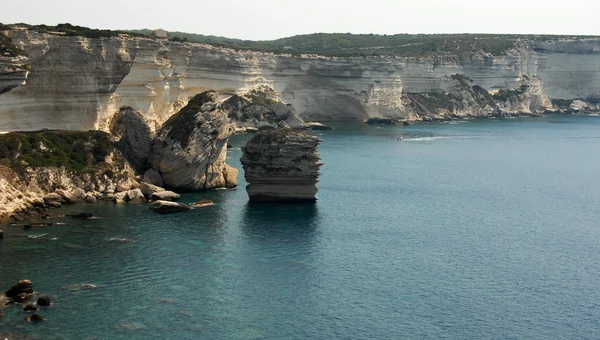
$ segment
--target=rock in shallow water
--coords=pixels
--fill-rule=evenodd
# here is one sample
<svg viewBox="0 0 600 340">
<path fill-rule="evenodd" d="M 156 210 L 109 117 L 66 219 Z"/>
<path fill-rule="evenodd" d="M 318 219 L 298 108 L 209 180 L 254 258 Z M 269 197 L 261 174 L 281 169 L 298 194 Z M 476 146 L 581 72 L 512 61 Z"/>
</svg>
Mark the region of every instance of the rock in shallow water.
<svg viewBox="0 0 600 340">
<path fill-rule="evenodd" d="M 175 213 L 190 210 L 191 208 L 190 206 L 180 203 L 159 200 L 153 203 L 149 206 L 149 209 L 155 212 L 163 214 Z"/>
<path fill-rule="evenodd" d="M 5 294 L 8 298 L 14 298 L 21 294 L 32 294 L 33 292 L 33 285 L 31 281 L 29 280 L 21 280 L 11 287 Z"/>
<path fill-rule="evenodd" d="M 47 307 L 51 305 L 51 300 L 49 296 L 40 296 L 37 300 L 37 305 L 40 306 Z"/>
<path fill-rule="evenodd" d="M 180 199 L 180 195 L 174 192 L 170 191 L 160 191 L 162 192 L 157 192 L 152 194 L 149 198 L 153 200 L 172 201 L 176 201 Z"/>
<path fill-rule="evenodd" d="M 287 129 L 273 131 L 262 131 L 249 141 L 243 149 L 243 155 L 241 161 L 245 171 L 245 177 L 248 184 L 247 191 L 251 201 L 281 201 L 285 202 L 316 201 L 316 194 L 318 190 L 316 184 L 319 178 L 319 168 L 323 163 L 319 162 L 320 158 L 317 148 L 321 140 L 317 137 L 306 132 Z"/>
</svg>

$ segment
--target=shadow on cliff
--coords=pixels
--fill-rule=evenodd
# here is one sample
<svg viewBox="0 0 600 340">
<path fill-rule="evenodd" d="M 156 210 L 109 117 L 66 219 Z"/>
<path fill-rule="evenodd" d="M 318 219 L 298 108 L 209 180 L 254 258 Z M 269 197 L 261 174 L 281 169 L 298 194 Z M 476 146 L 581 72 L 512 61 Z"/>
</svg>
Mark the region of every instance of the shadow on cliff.
<svg viewBox="0 0 600 340">
<path fill-rule="evenodd" d="M 244 208 L 242 230 L 246 236 L 253 240 L 270 242 L 273 241 L 296 242 L 311 242 L 317 236 L 320 222 L 318 209 L 316 203 L 299 203 L 295 204 L 285 203 L 274 203 L 248 202 Z"/>
</svg>

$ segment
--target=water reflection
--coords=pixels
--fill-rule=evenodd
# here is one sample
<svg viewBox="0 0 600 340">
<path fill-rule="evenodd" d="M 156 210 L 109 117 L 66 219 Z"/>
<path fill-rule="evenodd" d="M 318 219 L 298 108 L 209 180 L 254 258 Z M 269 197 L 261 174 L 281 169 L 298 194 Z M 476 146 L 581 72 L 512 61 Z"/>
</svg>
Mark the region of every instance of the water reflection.
<svg viewBox="0 0 600 340">
<path fill-rule="evenodd" d="M 319 219 L 317 204 L 313 203 L 290 204 L 284 203 L 274 203 L 248 202 L 244 208 L 242 228 L 244 234 L 248 237 L 256 240 L 261 239 L 267 240 L 275 238 L 288 239 L 310 243 L 316 235 L 318 229 Z"/>
</svg>

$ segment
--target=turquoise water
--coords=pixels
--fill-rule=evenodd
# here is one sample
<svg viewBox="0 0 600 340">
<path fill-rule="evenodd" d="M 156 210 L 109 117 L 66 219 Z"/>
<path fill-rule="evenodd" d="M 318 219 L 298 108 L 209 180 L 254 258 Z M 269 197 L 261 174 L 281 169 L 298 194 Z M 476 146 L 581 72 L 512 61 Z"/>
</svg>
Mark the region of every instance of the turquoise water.
<svg viewBox="0 0 600 340">
<path fill-rule="evenodd" d="M 53 213 L 90 211 L 101 218 L 89 221 L 53 219 L 70 224 L 27 231 L 4 226 L 6 238 L 0 242 L 0 287 L 7 288 L 18 279 L 30 278 L 38 291 L 55 296 L 55 306 L 40 313 L 47 319 L 37 326 L 22 322 L 25 314 L 14 308 L 5 309 L 0 321 L 0 330 L 34 335 L 49 339 L 541 339 L 600 339 L 600 179 L 600 117 L 556 117 L 400 127 L 341 125 L 322 133 L 321 153 L 325 163 L 316 205 L 249 205 L 244 189 L 184 195 L 184 203 L 206 198 L 216 201 L 216 206 L 168 216 L 151 214 L 145 205 L 84 204 L 58 209 Z M 241 151 L 235 149 L 229 153 L 229 162 L 238 168 Z M 79 289 L 72 285 L 94 283 L 97 289 Z M 238 137 L 230 142 L 238 148 L 245 137 Z M 28 235 L 47 233 L 46 238 L 28 239 Z"/>
</svg>

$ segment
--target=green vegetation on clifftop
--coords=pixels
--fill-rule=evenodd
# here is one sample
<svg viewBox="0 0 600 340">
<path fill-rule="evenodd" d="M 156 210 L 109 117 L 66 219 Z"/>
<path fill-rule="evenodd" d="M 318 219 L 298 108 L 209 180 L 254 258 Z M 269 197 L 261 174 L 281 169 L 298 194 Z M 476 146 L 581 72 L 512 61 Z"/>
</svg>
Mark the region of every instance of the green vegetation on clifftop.
<svg viewBox="0 0 600 340">
<path fill-rule="evenodd" d="M 512 35 L 490 34 L 402 34 L 388 35 L 337 33 L 319 33 L 289 37 L 268 41 L 254 41 L 179 32 L 168 32 L 169 38 L 173 41 L 185 41 L 209 44 L 237 49 L 262 51 L 267 52 L 301 54 L 317 54 L 327 56 L 356 56 L 389 55 L 405 57 L 436 57 L 453 56 L 466 57 L 479 52 L 489 53 L 493 55 L 501 55 L 521 41 L 526 40 L 544 41 L 558 39 L 576 39 L 581 37 L 573 36 L 543 35 Z M 136 30 L 131 32 L 147 35 L 151 34 L 151 30 Z"/>
<path fill-rule="evenodd" d="M 40 132 L 17 132 L 0 135 L 0 164 L 11 168 L 17 171 L 24 167 L 57 167 L 64 166 L 67 170 L 79 172 L 103 168 L 105 159 L 115 148 L 107 133 L 99 131 L 42 131 Z"/>
</svg>

